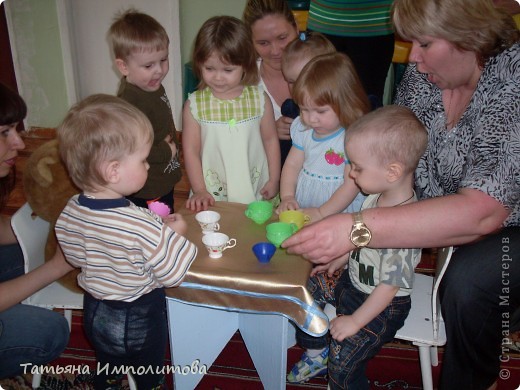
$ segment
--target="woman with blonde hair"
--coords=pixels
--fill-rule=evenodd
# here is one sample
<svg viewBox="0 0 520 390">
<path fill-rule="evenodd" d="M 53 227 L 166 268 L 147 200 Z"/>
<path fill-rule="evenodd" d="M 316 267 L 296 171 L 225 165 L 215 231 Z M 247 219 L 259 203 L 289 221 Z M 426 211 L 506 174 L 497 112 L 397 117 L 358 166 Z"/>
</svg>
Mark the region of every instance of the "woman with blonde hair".
<svg viewBox="0 0 520 390">
<path fill-rule="evenodd" d="M 440 389 L 496 389 L 500 369 L 502 336 L 514 331 L 513 315 L 520 307 L 520 160 L 520 35 L 511 16 L 488 0 L 395 0 L 392 11 L 396 33 L 412 42 L 409 65 L 400 84 L 395 103 L 411 108 L 429 132 L 428 147 L 415 172 L 415 183 L 420 201 L 410 205 L 362 211 L 363 224 L 371 231 L 371 239 L 364 243 L 348 239 L 348 232 L 358 232 L 351 214 L 337 215 L 311 225 L 287 240 L 283 245 L 291 253 L 299 253 L 328 270 L 330 261 L 362 245 L 374 248 L 395 247 L 441 247 L 454 245 L 456 249 L 441 286 L 441 306 L 447 334 L 447 344 L 443 358 Z"/>
</svg>

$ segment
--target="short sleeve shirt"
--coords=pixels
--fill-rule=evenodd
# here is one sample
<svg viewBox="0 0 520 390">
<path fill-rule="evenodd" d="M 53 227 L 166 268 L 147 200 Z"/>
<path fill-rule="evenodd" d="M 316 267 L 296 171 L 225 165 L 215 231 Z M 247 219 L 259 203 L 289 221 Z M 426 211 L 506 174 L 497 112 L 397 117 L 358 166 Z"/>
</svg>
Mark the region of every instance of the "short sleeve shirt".
<svg viewBox="0 0 520 390">
<path fill-rule="evenodd" d="M 520 220 L 520 44 L 517 43 L 500 54 L 489 59 L 484 68 L 476 89 L 468 107 L 454 128 L 448 131 L 444 127 L 445 120 L 440 89 L 428 81 L 426 75 L 418 72 L 414 63 L 408 66 L 399 88 L 395 103 L 409 107 L 426 126 L 429 137 L 427 150 L 420 161 L 416 171 L 416 188 L 419 198 L 423 199 L 452 194 L 463 188 L 477 189 L 494 198 L 510 210 L 510 214 L 504 223 L 505 226 L 519 226 Z"/>
<path fill-rule="evenodd" d="M 414 271 L 421 258 L 421 249 L 416 248 L 408 249 L 403 248 L 391 249 L 384 249 L 362 248 L 352 252 L 348 264 L 348 271 L 353 285 L 359 290 L 369 295 L 380 283 L 398 287 L 400 288 L 395 296 L 406 296 L 411 294 L 414 280 Z M 378 194 L 368 196 L 363 204 L 362 209 L 374 208 L 377 207 Z"/>
</svg>

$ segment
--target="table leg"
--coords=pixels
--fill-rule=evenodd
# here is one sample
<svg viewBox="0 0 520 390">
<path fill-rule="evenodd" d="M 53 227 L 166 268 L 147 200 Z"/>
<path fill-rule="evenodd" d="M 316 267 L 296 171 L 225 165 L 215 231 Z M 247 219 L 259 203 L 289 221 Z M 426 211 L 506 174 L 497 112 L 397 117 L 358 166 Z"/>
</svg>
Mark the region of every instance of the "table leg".
<svg viewBox="0 0 520 390">
<path fill-rule="evenodd" d="M 271 314 L 254 314 L 240 313 L 239 329 L 246 346 L 265 389 L 277 389 L 284 390 L 286 386 L 287 354 L 287 342 L 289 330 L 289 324 L 287 318 L 281 315 Z"/>
<path fill-rule="evenodd" d="M 222 350 L 239 327 L 239 313 L 207 308 L 180 302 L 172 299 L 167 299 L 168 317 L 172 363 L 175 369 L 182 369 L 186 367 L 191 367 L 194 361 L 199 360 L 198 368 L 205 364 L 208 370 Z M 174 376 L 175 389 L 180 390 L 194 389 L 203 377 L 203 373 L 194 373 L 190 371 L 187 375 L 182 375 L 177 371 Z"/>
</svg>

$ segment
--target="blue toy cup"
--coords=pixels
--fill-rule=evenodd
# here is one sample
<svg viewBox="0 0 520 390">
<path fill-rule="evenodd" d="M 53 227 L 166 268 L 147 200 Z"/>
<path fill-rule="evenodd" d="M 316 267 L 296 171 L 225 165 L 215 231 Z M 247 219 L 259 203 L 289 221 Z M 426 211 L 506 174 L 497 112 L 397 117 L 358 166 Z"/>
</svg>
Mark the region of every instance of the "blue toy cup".
<svg viewBox="0 0 520 390">
<path fill-rule="evenodd" d="M 274 254 L 276 250 L 276 246 L 273 244 L 269 242 L 260 242 L 253 245 L 252 250 L 259 262 L 264 263 L 268 263 Z"/>
</svg>

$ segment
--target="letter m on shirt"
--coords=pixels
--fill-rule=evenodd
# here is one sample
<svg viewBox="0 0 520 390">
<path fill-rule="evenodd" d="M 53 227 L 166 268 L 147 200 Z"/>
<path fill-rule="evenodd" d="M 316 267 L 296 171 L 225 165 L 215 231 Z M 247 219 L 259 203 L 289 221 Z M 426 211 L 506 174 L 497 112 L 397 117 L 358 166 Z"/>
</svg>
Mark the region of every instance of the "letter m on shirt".
<svg viewBox="0 0 520 390">
<path fill-rule="evenodd" d="M 374 267 L 372 266 L 366 266 L 365 264 L 359 263 L 359 281 L 365 285 L 374 286 Z"/>
</svg>

